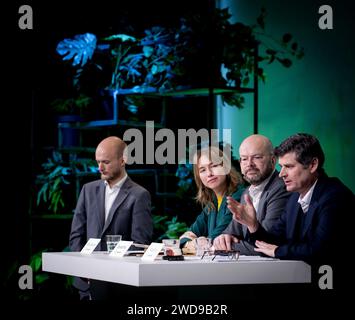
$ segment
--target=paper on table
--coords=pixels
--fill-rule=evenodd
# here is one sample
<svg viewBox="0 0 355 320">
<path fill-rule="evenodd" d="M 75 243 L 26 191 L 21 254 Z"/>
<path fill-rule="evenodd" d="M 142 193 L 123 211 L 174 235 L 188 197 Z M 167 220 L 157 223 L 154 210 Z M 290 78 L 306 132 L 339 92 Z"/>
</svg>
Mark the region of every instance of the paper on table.
<svg viewBox="0 0 355 320">
<path fill-rule="evenodd" d="M 141 258 L 142 261 L 154 261 L 155 257 L 156 258 L 163 247 L 163 243 L 158 243 L 152 242 Z"/>
<path fill-rule="evenodd" d="M 241 255 L 239 256 L 239 260 L 244 261 L 264 261 L 271 260 L 269 261 L 276 260 L 280 260 L 275 258 L 269 257 L 255 256 L 251 256 Z"/>
<path fill-rule="evenodd" d="M 202 260 L 201 257 L 193 255 L 184 255 L 184 259 L 187 260 Z"/>
<path fill-rule="evenodd" d="M 85 245 L 80 252 L 80 253 L 89 255 L 92 254 L 95 249 L 101 240 L 100 238 L 89 238 L 89 239 Z"/>
<path fill-rule="evenodd" d="M 280 260 L 278 259 L 269 257 L 255 256 L 249 256 L 241 255 L 237 260 L 235 259 L 231 259 L 229 256 L 217 255 L 213 261 L 218 262 L 229 262 L 248 261 L 267 261 Z"/>
</svg>

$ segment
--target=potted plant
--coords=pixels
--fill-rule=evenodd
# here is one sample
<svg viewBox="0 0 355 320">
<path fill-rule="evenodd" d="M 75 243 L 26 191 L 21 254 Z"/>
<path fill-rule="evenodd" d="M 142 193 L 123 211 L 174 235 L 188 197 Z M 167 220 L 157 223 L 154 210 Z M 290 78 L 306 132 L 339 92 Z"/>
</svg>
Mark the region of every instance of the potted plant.
<svg viewBox="0 0 355 320">
<path fill-rule="evenodd" d="M 177 72 L 177 66 L 182 58 L 180 52 L 184 43 L 176 39 L 174 30 L 156 26 L 149 29 L 145 30 L 145 35 L 141 39 L 125 34 L 118 34 L 109 36 L 102 39 L 100 44 L 95 35 L 89 33 L 76 35 L 73 39 L 65 39 L 59 42 L 57 46 L 57 51 L 63 58 L 63 60 L 69 60 L 75 69 L 75 74 L 74 79 L 78 84 L 82 77 L 84 66 L 90 65 L 102 70 L 106 67 L 92 61 L 95 51 L 98 51 L 98 56 L 108 53 L 109 59 L 109 67 L 112 69 L 110 75 L 110 80 L 106 85 L 105 89 L 119 90 L 124 93 L 129 92 L 142 93 L 146 92 L 170 90 L 172 87 L 172 80 Z"/>
<path fill-rule="evenodd" d="M 69 61 L 74 71 L 73 80 L 74 85 L 82 88 L 86 80 L 86 74 L 91 74 L 88 70 L 94 70 L 101 74 L 101 87 L 95 88 L 92 93 L 96 91 L 97 100 L 95 105 L 101 105 L 103 111 L 99 112 L 96 118 L 112 119 L 113 102 L 116 98 L 115 94 L 135 94 L 168 91 L 174 87 L 173 80 L 175 75 L 178 71 L 177 67 L 180 59 L 179 51 L 182 45 L 174 38 L 175 34 L 172 30 L 161 27 L 153 27 L 144 31 L 144 36 L 139 39 L 125 34 L 112 35 L 98 40 L 94 34 L 87 33 L 77 35 L 73 38 L 60 41 L 57 46 L 57 51 L 65 61 Z M 125 120 L 137 120 L 139 111 L 143 104 L 140 97 L 136 96 L 126 96 L 121 104 L 124 108 L 119 112 L 126 115 Z"/>
<path fill-rule="evenodd" d="M 301 59 L 305 51 L 293 39 L 291 34 L 285 33 L 279 40 L 267 33 L 265 27 L 266 10 L 262 8 L 260 14 L 257 18 L 255 24 L 249 26 L 239 22 L 230 23 L 231 15 L 228 8 L 222 9 L 215 9 L 208 15 L 193 15 L 184 19 L 189 36 L 190 48 L 189 54 L 186 60 L 190 61 L 189 68 L 191 75 L 197 75 L 202 74 L 201 78 L 206 80 L 206 86 L 216 88 L 247 88 L 255 73 L 263 83 L 266 78 L 262 63 L 270 64 L 276 62 L 287 68 L 292 65 L 292 59 Z M 223 101 L 232 106 L 243 107 L 244 101 L 244 96 L 236 92 L 225 92 L 221 94 Z M 196 57 L 202 58 L 203 65 L 196 64 Z M 257 68 L 255 62 L 259 63 Z M 207 74 L 204 70 L 208 70 Z"/>
<path fill-rule="evenodd" d="M 254 71 L 261 80 L 265 82 L 265 76 L 263 68 L 254 69 L 254 61 L 272 63 L 276 61 L 287 67 L 291 66 L 293 57 L 298 59 L 303 56 L 303 51 L 288 32 L 279 40 L 273 38 L 265 32 L 265 20 L 266 12 L 263 8 L 260 15 L 257 19 L 255 25 L 250 26 L 240 23 L 231 23 L 228 9 L 219 9 L 215 8 L 209 15 L 196 15 L 183 17 L 176 28 L 166 28 L 155 26 L 145 31 L 144 36 L 140 37 L 123 34 L 112 35 L 99 40 L 95 35 L 89 33 L 78 35 L 71 39 L 64 39 L 58 43 L 57 52 L 61 55 L 63 60 L 70 61 L 75 70 L 74 80 L 78 81 L 82 78 L 85 68 L 91 65 L 103 71 L 103 66 L 96 63 L 94 57 L 100 58 L 104 55 L 109 58 L 109 79 L 105 79 L 106 89 L 117 90 L 121 93 L 143 93 L 158 92 L 162 93 L 188 86 L 223 87 L 233 87 L 238 88 L 248 86 Z M 242 96 L 235 92 L 222 94 L 225 102 L 242 108 L 244 100 Z M 255 51 L 258 46 L 260 51 Z"/>
</svg>

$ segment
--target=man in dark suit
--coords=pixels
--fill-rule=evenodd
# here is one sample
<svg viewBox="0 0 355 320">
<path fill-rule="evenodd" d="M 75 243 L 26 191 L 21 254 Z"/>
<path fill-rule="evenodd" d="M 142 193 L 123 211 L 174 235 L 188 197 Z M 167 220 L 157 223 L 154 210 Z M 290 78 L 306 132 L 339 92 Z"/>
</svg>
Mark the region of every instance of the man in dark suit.
<svg viewBox="0 0 355 320">
<path fill-rule="evenodd" d="M 85 184 L 82 189 L 79 197 L 72 223 L 70 238 L 70 249 L 73 251 L 80 251 L 84 246 L 89 238 L 99 238 L 102 240 L 95 250 L 106 250 L 105 235 L 110 234 L 117 234 L 122 235 L 122 240 L 132 240 L 137 243 L 150 244 L 153 232 L 153 226 L 151 214 L 151 204 L 150 195 L 148 191 L 131 180 L 127 175 L 125 168 L 125 148 L 127 147 L 124 141 L 117 137 L 109 137 L 100 142 L 96 150 L 95 156 L 101 175 L 101 179 Z M 79 289 L 82 298 L 89 296 L 89 290 L 88 281 L 83 281 L 83 279 L 76 279 L 74 285 Z"/>
<path fill-rule="evenodd" d="M 249 196 L 245 196 L 245 204 L 238 203 L 232 198 L 228 198 L 228 206 L 237 221 L 247 226 L 250 238 L 255 241 L 256 251 L 261 252 L 269 256 L 284 259 L 304 260 L 314 266 L 325 264 L 332 266 L 344 258 L 339 250 L 346 246 L 342 238 L 347 237 L 345 225 L 341 225 L 339 220 L 343 218 L 343 223 L 348 220 L 343 214 L 354 212 L 354 194 L 336 178 L 330 178 L 324 173 L 323 166 L 325 158 L 319 142 L 314 136 L 307 134 L 296 134 L 286 139 L 275 150 L 275 155 L 279 157 L 279 163 L 281 167 L 280 176 L 284 181 L 288 191 L 294 192 L 287 202 L 286 209 L 275 224 L 268 231 L 258 222 L 253 204 Z M 342 240 L 340 245 L 339 236 Z M 336 274 L 340 276 L 340 271 Z"/>
<path fill-rule="evenodd" d="M 241 171 L 245 180 L 250 184 L 242 196 L 241 203 L 244 203 L 244 194 L 251 195 L 253 204 L 256 210 L 256 218 L 266 230 L 269 230 L 282 213 L 284 209 L 290 193 L 286 191 L 285 185 L 275 169 L 276 159 L 271 141 L 266 137 L 261 135 L 255 134 L 244 139 L 239 148 L 240 162 Z M 244 255 L 260 255 L 261 253 L 256 252 L 253 245 L 249 241 L 247 228 L 233 219 L 223 233 L 215 239 L 213 244 L 215 249 L 220 250 L 237 250 Z"/>
</svg>

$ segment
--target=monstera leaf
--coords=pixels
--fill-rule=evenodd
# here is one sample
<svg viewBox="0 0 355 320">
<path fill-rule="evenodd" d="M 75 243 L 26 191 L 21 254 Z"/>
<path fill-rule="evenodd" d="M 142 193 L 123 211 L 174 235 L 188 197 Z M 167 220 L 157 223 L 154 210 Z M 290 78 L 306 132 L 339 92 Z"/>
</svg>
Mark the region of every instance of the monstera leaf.
<svg viewBox="0 0 355 320">
<path fill-rule="evenodd" d="M 63 60 L 72 60 L 72 66 L 79 66 L 83 67 L 92 57 L 96 48 L 97 39 L 95 35 L 90 33 L 83 34 L 75 35 L 74 39 L 65 39 L 58 43 L 56 50 L 62 57 L 63 55 Z"/>
</svg>

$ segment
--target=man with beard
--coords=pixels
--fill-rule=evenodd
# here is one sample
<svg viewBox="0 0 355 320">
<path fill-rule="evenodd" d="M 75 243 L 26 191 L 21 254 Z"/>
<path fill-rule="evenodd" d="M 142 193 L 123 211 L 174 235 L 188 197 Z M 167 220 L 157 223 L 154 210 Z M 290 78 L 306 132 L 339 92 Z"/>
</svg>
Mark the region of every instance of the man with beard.
<svg viewBox="0 0 355 320">
<path fill-rule="evenodd" d="M 271 141 L 264 136 L 255 134 L 248 137 L 241 143 L 239 150 L 241 171 L 244 178 L 250 185 L 243 194 L 241 203 L 244 203 L 245 194 L 249 194 L 256 212 L 256 217 L 260 224 L 268 231 L 275 222 L 283 211 L 290 194 L 286 190 L 285 185 L 280 177 L 278 172 L 275 168 L 276 163 L 276 159 Z M 255 251 L 254 246 L 250 243 L 249 234 L 247 228 L 233 219 L 223 233 L 214 240 L 213 245 L 216 250 L 238 250 L 243 255 L 260 255 L 261 253 Z"/>
<path fill-rule="evenodd" d="M 153 224 L 151 214 L 150 195 L 148 191 L 131 180 L 128 176 L 125 169 L 126 157 L 125 153 L 126 143 L 117 137 L 111 136 L 101 141 L 97 147 L 95 155 L 98 166 L 101 176 L 101 180 L 90 182 L 84 185 L 80 194 L 73 218 L 70 236 L 70 247 L 71 251 L 80 251 L 84 246 L 89 238 L 100 238 L 102 240 L 95 250 L 106 250 L 106 243 L 104 240 L 106 235 L 122 235 L 122 240 L 131 240 L 137 243 L 146 244 L 150 244 L 153 232 Z M 94 281 L 90 281 L 90 289 L 88 280 L 75 278 L 74 286 L 78 288 L 81 299 L 101 299 L 107 296 L 108 286 L 101 285 Z M 96 294 L 100 289 L 100 295 Z"/>
<path fill-rule="evenodd" d="M 349 251 L 348 247 L 339 245 L 341 237 L 341 243 L 350 243 L 350 239 L 344 240 L 351 232 L 347 229 L 349 222 L 343 217 L 349 217 L 354 211 L 354 194 L 338 178 L 328 177 L 324 170 L 325 155 L 319 142 L 315 136 L 305 133 L 298 133 L 286 139 L 275 149 L 275 153 L 279 158 L 279 163 L 281 168 L 280 176 L 283 180 L 287 190 L 292 193 L 281 216 L 268 231 L 256 218 L 255 206 L 249 196 L 245 196 L 245 204 L 241 204 L 228 196 L 228 207 L 233 214 L 234 219 L 247 226 L 250 238 L 255 241 L 257 251 L 269 256 L 284 259 L 302 260 L 314 266 L 338 264 L 345 260 L 338 258 L 343 256 Z M 337 276 L 341 275 L 340 271 Z"/>
</svg>

